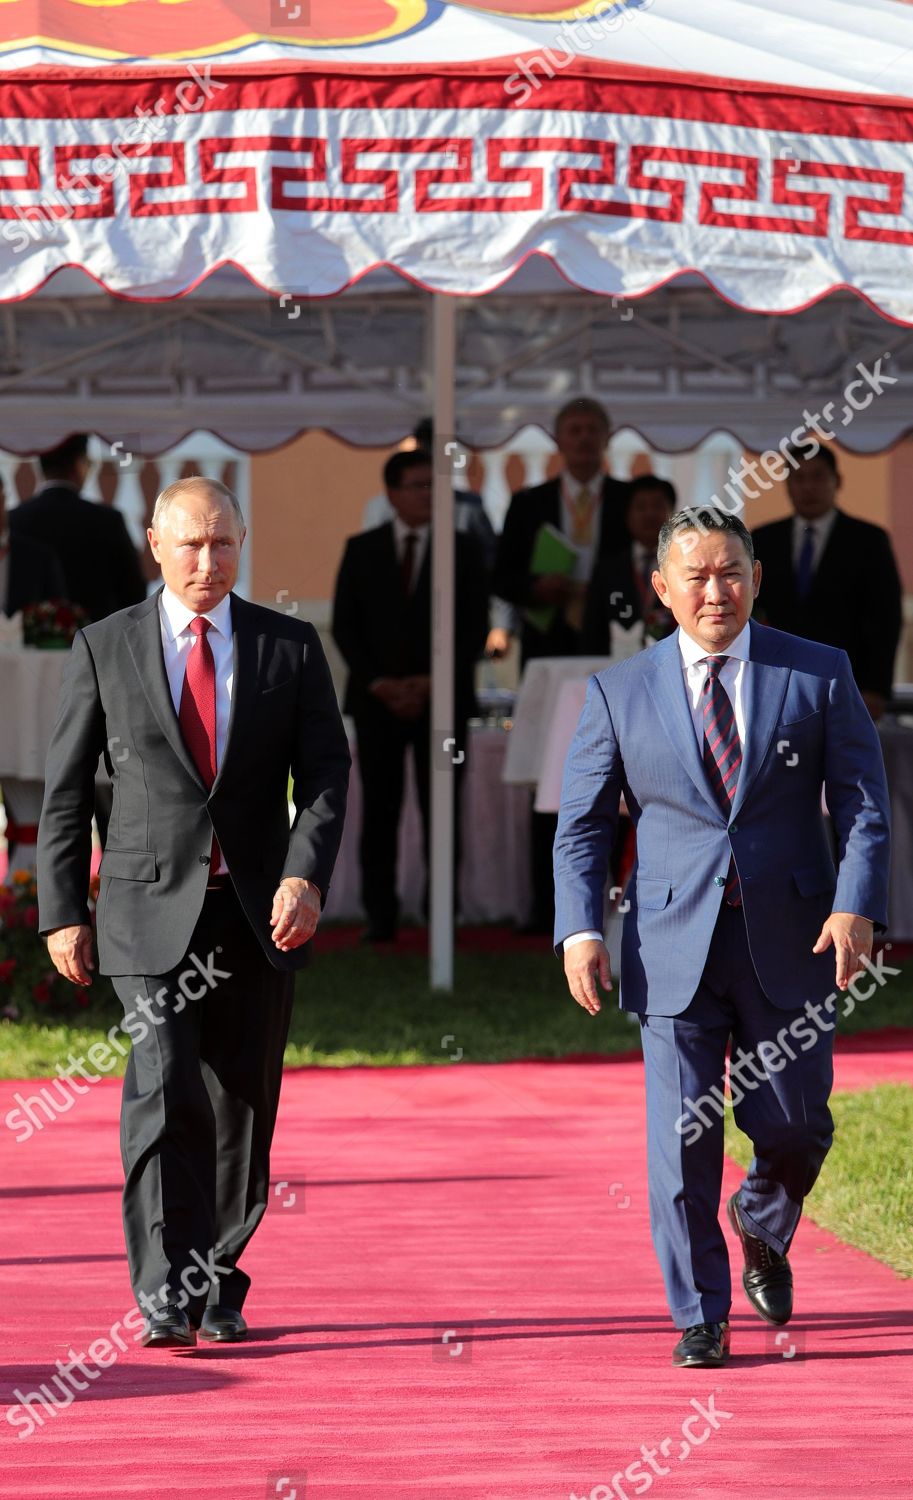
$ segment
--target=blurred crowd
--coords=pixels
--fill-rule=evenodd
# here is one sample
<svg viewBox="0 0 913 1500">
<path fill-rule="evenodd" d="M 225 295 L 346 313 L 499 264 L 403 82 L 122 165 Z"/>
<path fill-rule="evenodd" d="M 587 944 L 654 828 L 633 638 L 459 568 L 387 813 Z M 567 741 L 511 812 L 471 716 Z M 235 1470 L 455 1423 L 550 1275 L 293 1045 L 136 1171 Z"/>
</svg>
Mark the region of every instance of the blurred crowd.
<svg viewBox="0 0 913 1500">
<path fill-rule="evenodd" d="M 624 482 L 606 472 L 611 419 L 599 402 L 582 396 L 563 405 L 553 427 L 561 468 L 549 480 L 513 494 L 502 530 L 497 536 L 478 493 L 455 491 L 455 722 L 450 728 L 457 805 L 471 747 L 466 725 L 478 712 L 474 686 L 479 658 L 502 658 L 517 641 L 521 668 L 534 657 L 611 657 L 647 646 L 675 628 L 652 585 L 660 526 L 680 507 L 674 485 L 648 472 Z M 398 931 L 397 848 L 408 755 L 412 759 L 428 855 L 431 770 L 431 549 L 434 435 L 427 420 L 415 430 L 415 447 L 395 453 L 384 465 L 382 492 L 367 505 L 363 531 L 347 540 L 335 585 L 331 630 L 348 672 L 343 707 L 354 724 L 363 809 L 359 851 L 367 940 L 390 942 Z M 754 528 L 753 543 L 764 572 L 755 617 L 768 625 L 845 649 L 873 719 L 881 716 L 890 697 L 901 624 L 902 588 L 889 536 L 884 530 L 841 509 L 841 473 L 833 451 L 813 443 L 787 450 L 790 517 Z M 42 482 L 33 496 L 8 512 L 0 487 L 0 612 L 12 615 L 34 601 L 68 598 L 95 621 L 144 598 L 147 590 L 138 555 L 118 510 L 86 500 L 81 493 L 89 470 L 88 438 L 75 435 L 40 458 Z M 553 911 L 551 856 L 555 817 L 532 813 L 532 905 L 526 930 L 550 933 Z M 705 503 L 709 496 L 687 496 L 687 503 Z M 104 796 L 96 812 L 104 831 Z"/>
</svg>

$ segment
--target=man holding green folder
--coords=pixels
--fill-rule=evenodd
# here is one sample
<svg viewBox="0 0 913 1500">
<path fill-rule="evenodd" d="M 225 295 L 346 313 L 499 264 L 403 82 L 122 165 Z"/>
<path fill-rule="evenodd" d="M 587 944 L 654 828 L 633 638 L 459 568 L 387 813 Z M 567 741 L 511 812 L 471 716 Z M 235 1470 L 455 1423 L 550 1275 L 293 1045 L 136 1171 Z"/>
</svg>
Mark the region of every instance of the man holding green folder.
<svg viewBox="0 0 913 1500">
<path fill-rule="evenodd" d="M 567 403 L 556 416 L 555 440 L 564 465 L 560 473 L 545 483 L 518 491 L 512 498 L 498 546 L 492 584 L 494 594 L 516 606 L 522 614 L 521 662 L 544 656 L 575 656 L 582 651 L 582 626 L 587 587 L 596 561 L 624 549 L 630 541 L 625 520 L 628 486 L 605 473 L 605 455 L 612 429 L 607 411 L 590 397 L 578 397 Z M 532 860 L 533 910 L 526 931 L 551 933 L 554 911 L 552 848 L 557 820 L 554 815 L 532 813 Z"/>
</svg>

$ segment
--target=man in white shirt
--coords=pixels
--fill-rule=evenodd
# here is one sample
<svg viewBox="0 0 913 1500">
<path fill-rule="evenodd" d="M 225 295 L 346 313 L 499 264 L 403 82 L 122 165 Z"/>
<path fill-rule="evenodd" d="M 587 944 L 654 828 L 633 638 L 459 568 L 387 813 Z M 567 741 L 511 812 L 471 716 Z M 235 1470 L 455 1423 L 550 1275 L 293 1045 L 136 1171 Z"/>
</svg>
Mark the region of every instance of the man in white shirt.
<svg viewBox="0 0 913 1500">
<path fill-rule="evenodd" d="M 787 1255 L 802 1209 L 831 1143 L 833 1007 L 871 955 L 874 928 L 886 926 L 890 807 L 879 742 L 843 652 L 757 625 L 750 617 L 762 575 L 744 524 L 721 510 L 679 511 L 661 529 L 654 586 L 680 628 L 656 646 L 591 678 L 584 710 L 567 760 L 555 846 L 556 938 L 573 998 L 593 1016 L 600 1010 L 597 982 L 611 989 L 610 959 L 602 938 L 604 889 L 621 794 L 636 827 L 637 850 L 622 938 L 621 1004 L 640 1018 L 646 1078 L 651 1225 L 674 1325 L 682 1332 L 672 1359 L 679 1366 L 715 1367 L 728 1359 L 731 1288 L 727 1248 L 718 1221 L 723 1159 L 723 1089 L 727 1047 L 731 1039 L 734 1118 L 753 1142 L 754 1160 L 727 1211 L 744 1253 L 743 1287 L 754 1310 L 769 1324 L 783 1325 L 792 1314 L 792 1275 Z M 839 867 L 835 871 L 821 809 L 822 784 L 838 839 Z"/>
</svg>

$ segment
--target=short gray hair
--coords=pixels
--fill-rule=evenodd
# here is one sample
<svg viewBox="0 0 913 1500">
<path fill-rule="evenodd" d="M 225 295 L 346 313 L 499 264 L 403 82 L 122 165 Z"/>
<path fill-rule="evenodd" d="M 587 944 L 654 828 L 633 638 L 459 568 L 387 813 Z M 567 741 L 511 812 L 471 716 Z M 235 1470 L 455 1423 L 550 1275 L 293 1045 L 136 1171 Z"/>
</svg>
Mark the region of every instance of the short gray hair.
<svg viewBox="0 0 913 1500">
<path fill-rule="evenodd" d="M 151 529 L 156 532 L 164 525 L 168 511 L 173 503 L 185 495 L 203 492 L 218 496 L 229 503 L 237 520 L 241 531 L 245 530 L 245 522 L 240 503 L 234 493 L 221 481 L 200 475 L 181 478 L 174 482 L 161 491 L 156 499 L 151 522 Z"/>
<path fill-rule="evenodd" d="M 752 565 L 755 559 L 751 534 L 740 519 L 719 507 L 709 506 L 687 507 L 674 513 L 662 526 L 659 533 L 657 547 L 657 559 L 659 570 L 664 571 L 671 545 L 682 532 L 697 531 L 707 534 L 712 531 L 722 531 L 736 536 L 741 542 Z"/>
</svg>

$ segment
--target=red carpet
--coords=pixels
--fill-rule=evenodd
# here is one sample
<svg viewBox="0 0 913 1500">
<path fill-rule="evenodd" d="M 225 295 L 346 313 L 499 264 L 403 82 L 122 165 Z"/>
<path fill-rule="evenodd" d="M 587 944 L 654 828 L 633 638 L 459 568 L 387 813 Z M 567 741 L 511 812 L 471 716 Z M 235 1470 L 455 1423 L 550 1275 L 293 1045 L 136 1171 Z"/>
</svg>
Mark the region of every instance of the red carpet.
<svg viewBox="0 0 913 1500">
<path fill-rule="evenodd" d="M 648 1477 L 661 1493 L 705 1500 L 739 1497 L 910 1497 L 913 1284 L 805 1223 L 796 1242 L 797 1316 L 781 1342 L 736 1300 L 733 1364 L 723 1373 L 671 1369 L 671 1336 L 647 1228 L 641 1066 L 625 1061 L 613 1064 L 473 1066 L 467 1063 L 410 1070 L 308 1070 L 287 1076 L 275 1153 L 276 1198 L 246 1261 L 255 1281 L 247 1310 L 257 1339 L 229 1350 L 147 1354 L 133 1343 L 109 1366 L 74 1374 L 87 1389 L 24 1440 L 6 1421 L 1 1494 L 17 1497 L 186 1497 L 385 1500 L 559 1500 L 642 1494 Z M 131 1308 L 119 1224 L 118 1083 L 103 1081 L 29 1141 L 4 1144 L 0 1192 L 7 1199 L 3 1248 L 3 1398 L 15 1402 L 55 1375 L 54 1362 L 82 1354 Z M 911 1054 L 841 1054 L 839 1084 L 913 1075 Z M 1 1116 L 39 1084 L 0 1086 Z M 691 1406 L 692 1397 L 715 1414 L 716 1431 Z"/>
</svg>

